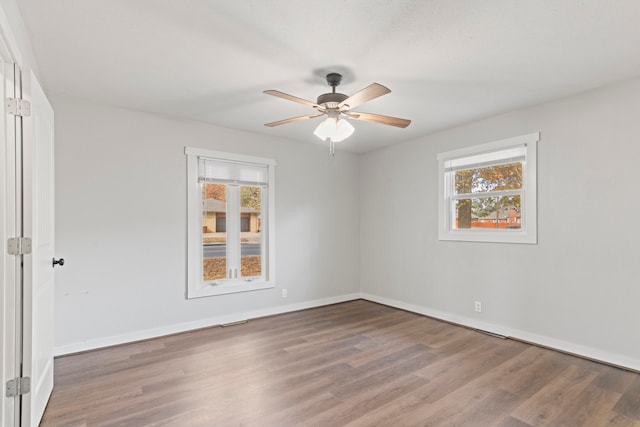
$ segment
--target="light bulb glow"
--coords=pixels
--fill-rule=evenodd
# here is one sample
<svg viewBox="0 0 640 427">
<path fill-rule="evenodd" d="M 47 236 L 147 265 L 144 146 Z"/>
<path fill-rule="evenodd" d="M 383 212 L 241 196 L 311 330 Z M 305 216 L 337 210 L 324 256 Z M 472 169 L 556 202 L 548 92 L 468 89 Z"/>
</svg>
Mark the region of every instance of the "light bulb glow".
<svg viewBox="0 0 640 427">
<path fill-rule="evenodd" d="M 355 129 L 347 120 L 341 119 L 334 117 L 328 117 L 327 119 L 320 123 L 313 133 L 323 140 L 330 139 L 334 142 L 340 142 L 352 135 Z"/>
</svg>

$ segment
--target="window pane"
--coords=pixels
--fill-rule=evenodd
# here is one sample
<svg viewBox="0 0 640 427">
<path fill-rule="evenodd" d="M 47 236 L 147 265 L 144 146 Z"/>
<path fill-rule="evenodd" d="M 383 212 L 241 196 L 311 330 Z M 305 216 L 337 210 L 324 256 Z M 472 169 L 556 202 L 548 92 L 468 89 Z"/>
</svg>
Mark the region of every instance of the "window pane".
<svg viewBox="0 0 640 427">
<path fill-rule="evenodd" d="M 486 197 L 463 199 L 459 199 L 455 201 L 455 206 L 456 218 L 454 226 L 455 229 L 521 229 L 521 195 L 512 195 L 514 196 Z"/>
<path fill-rule="evenodd" d="M 262 241 L 261 234 L 262 188 L 258 186 L 240 186 L 240 227 L 241 235 L 240 239 L 241 255 L 241 277 L 254 277 L 261 276 L 262 272 Z"/>
<path fill-rule="evenodd" d="M 522 188 L 522 162 L 516 162 L 507 164 L 478 168 L 459 170 L 455 172 L 455 194 L 465 194 L 507 190 L 516 190 Z"/>
<path fill-rule="evenodd" d="M 202 222 L 203 227 L 202 234 L 203 260 L 203 281 L 207 281 L 218 280 L 227 278 L 227 236 L 226 232 L 227 226 L 226 222 L 227 214 L 226 198 L 227 192 L 226 184 L 209 184 L 202 184 L 202 199 L 203 203 Z"/>
</svg>

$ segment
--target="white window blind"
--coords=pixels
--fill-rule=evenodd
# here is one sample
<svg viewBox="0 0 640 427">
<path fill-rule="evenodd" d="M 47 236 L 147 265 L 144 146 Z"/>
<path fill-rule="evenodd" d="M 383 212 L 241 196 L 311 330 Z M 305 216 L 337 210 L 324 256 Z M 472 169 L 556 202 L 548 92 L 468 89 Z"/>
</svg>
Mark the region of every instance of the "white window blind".
<svg viewBox="0 0 640 427">
<path fill-rule="evenodd" d="M 518 147 L 514 147 L 498 151 L 491 152 L 445 160 L 444 163 L 444 172 L 450 172 L 472 168 L 475 169 L 525 161 L 526 155 L 526 144 Z"/>
<path fill-rule="evenodd" d="M 251 185 L 268 187 L 268 166 L 264 165 L 206 158 L 202 157 L 198 157 L 198 183 L 222 183 L 244 185 Z"/>
</svg>

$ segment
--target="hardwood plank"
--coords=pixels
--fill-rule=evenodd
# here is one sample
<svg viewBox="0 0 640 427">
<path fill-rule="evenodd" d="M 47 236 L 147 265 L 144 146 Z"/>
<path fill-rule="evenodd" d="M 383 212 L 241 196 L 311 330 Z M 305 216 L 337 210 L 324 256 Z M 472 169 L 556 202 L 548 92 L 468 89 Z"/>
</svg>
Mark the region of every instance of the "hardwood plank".
<svg viewBox="0 0 640 427">
<path fill-rule="evenodd" d="M 532 425 L 541 426 L 552 425 L 555 419 L 562 415 L 563 411 L 575 401 L 596 377 L 597 373 L 590 371 L 571 365 L 558 377 L 551 381 L 525 402 L 512 413 L 513 416 Z"/>
<path fill-rule="evenodd" d="M 283 426 L 304 426 L 307 420 L 334 408 L 339 403 L 339 399 L 330 393 L 323 393 L 308 399 L 296 403 L 293 407 L 288 407 L 282 411 L 269 414 L 260 420 L 254 425 Z"/>
<path fill-rule="evenodd" d="M 337 397 L 344 399 L 351 398 L 372 388 L 378 388 L 382 387 L 389 382 L 395 379 L 410 375 L 420 368 L 430 363 L 434 356 L 426 351 L 422 351 L 417 354 L 407 359 L 403 358 L 392 362 L 386 368 L 374 373 L 368 372 L 350 380 L 339 385 L 331 389 L 331 393 Z"/>
<path fill-rule="evenodd" d="M 377 387 L 371 387 L 342 399 L 340 404 L 314 418 L 306 420 L 307 425 L 334 426 L 341 426 L 368 413 L 385 404 L 400 399 L 426 383 L 426 380 L 412 375 L 409 375 L 386 382 Z"/>
<path fill-rule="evenodd" d="M 430 380 L 428 384 L 412 394 L 412 400 L 406 400 L 389 411 L 385 408 L 381 408 L 376 416 L 404 425 L 464 425 L 468 422 L 472 425 L 488 425 L 496 420 L 496 414 L 508 413 L 518 405 L 523 399 L 496 386 L 501 376 L 498 369 L 524 351 L 522 346 L 505 347 L 499 339 L 484 336 L 490 341 L 497 340 L 493 345 L 467 355 L 465 361 L 453 356 L 443 359 L 416 373 Z"/>
<path fill-rule="evenodd" d="M 576 399 L 563 406 L 562 411 L 552 424 L 557 425 L 605 425 L 610 417 L 611 411 L 613 407 L 620 398 L 622 394 L 603 389 L 597 386 L 592 382 L 583 392 L 578 395 Z"/>
<path fill-rule="evenodd" d="M 500 376 L 499 380 L 500 388 L 520 396 L 526 397 L 530 397 L 536 393 L 551 381 L 558 376 L 571 365 L 571 359 L 562 354 L 548 351 L 537 347 L 530 347 L 511 361 L 496 374 Z"/>
<path fill-rule="evenodd" d="M 613 409 L 616 413 L 640 422 L 640 376 L 638 376 L 629 387 Z"/>
<path fill-rule="evenodd" d="M 531 425 L 515 418 L 511 416 L 507 416 L 502 420 L 498 421 L 494 426 L 495 427 L 532 427 Z"/>
<path fill-rule="evenodd" d="M 468 348 L 459 350 L 445 358 L 437 361 L 420 370 L 415 374 L 430 380 L 429 385 L 431 389 L 426 397 L 426 402 L 436 402 L 473 380 L 496 368 L 505 361 L 510 359 L 525 350 L 522 346 L 506 346 L 504 341 L 496 338 L 482 336 L 482 344 L 473 341 Z"/>
<path fill-rule="evenodd" d="M 397 420 L 400 424 L 409 425 L 436 426 L 487 426 L 495 423 L 495 414 L 508 412 L 515 408 L 521 400 L 518 396 L 498 389 L 490 389 L 474 390 L 470 388 L 463 388 L 455 392 L 455 397 L 415 410 L 403 415 Z"/>
<path fill-rule="evenodd" d="M 604 426 L 613 427 L 640 427 L 640 421 L 631 419 L 619 414 L 614 414 L 608 421 Z"/>
<path fill-rule="evenodd" d="M 634 381 L 634 376 L 628 374 L 629 372 L 619 368 L 601 365 L 603 369 L 598 378 L 594 381 L 594 385 L 607 390 L 620 393 L 624 393 Z"/>
</svg>

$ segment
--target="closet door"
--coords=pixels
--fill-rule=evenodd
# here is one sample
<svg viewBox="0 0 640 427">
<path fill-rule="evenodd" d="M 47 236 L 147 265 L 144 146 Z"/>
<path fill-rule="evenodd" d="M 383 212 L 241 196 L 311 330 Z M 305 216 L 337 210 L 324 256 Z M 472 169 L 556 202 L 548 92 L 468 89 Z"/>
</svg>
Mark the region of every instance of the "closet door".
<svg viewBox="0 0 640 427">
<path fill-rule="evenodd" d="M 22 426 L 38 426 L 53 388 L 54 298 L 54 257 L 55 241 L 54 224 L 54 123 L 53 110 L 34 75 L 24 72 L 22 82 L 23 98 L 31 102 L 31 114 L 23 118 L 23 204 L 24 236 L 32 238 L 32 254 L 24 256 L 23 307 L 23 375 L 31 378 L 31 392 L 22 396 Z"/>
</svg>

